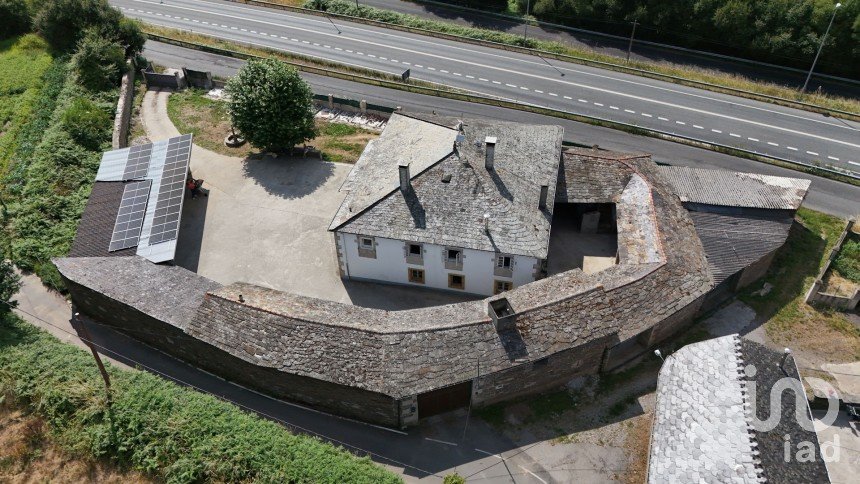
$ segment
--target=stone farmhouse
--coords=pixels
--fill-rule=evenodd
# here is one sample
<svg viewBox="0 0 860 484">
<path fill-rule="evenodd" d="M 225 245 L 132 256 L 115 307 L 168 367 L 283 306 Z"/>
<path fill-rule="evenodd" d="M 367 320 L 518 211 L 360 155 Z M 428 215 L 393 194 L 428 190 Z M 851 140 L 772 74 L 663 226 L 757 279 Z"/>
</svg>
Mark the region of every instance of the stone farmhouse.
<svg viewBox="0 0 860 484">
<path fill-rule="evenodd" d="M 426 120 L 394 114 L 380 138 L 369 143 L 342 189 L 347 194 L 329 228 L 335 235 L 341 277 L 421 286 L 486 295 L 496 294 L 534 281 L 545 276 L 553 207 L 547 200 L 554 196 L 561 156 L 563 130 L 559 127 L 492 123 L 470 120 L 468 124 L 454 120 Z"/>
<path fill-rule="evenodd" d="M 344 304 L 243 283 L 220 284 L 181 267 L 153 263 L 132 251 L 109 252 L 110 235 L 122 197 L 119 188 L 104 189 L 97 180 L 69 257 L 55 260 L 79 312 L 213 373 L 274 396 L 307 404 L 319 409 L 391 427 L 414 425 L 419 419 L 462 407 L 483 405 L 557 388 L 574 377 L 611 371 L 635 361 L 766 272 L 776 251 L 782 246 L 810 183 L 806 180 L 656 165 L 647 155 L 561 147 L 561 129 L 496 121 L 396 115 L 382 137 L 369 147 L 343 187 L 345 198 L 330 227 L 336 240 L 342 276 L 409 284 L 411 268 L 423 270 L 424 285 L 488 295 L 482 299 L 417 309 L 393 311 Z M 578 254 L 569 265 L 545 268 L 547 239 L 572 220 L 577 233 L 595 230 L 613 241 L 608 263 L 589 269 Z M 499 261 L 499 257 L 512 257 L 510 271 L 500 274 Z M 449 287 L 459 273 L 463 289 Z M 448 250 L 463 251 L 450 262 Z"/>
</svg>

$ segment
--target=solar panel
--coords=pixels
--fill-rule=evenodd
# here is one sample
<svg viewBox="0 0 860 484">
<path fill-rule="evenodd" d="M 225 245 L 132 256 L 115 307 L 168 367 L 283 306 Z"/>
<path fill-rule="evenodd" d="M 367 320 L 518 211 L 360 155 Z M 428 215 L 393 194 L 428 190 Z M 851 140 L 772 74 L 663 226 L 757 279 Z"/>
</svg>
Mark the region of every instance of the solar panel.
<svg viewBox="0 0 860 484">
<path fill-rule="evenodd" d="M 182 205 L 184 195 L 191 149 L 191 134 L 168 140 L 166 155 L 160 179 L 155 209 L 149 234 L 148 244 L 152 245 L 177 239 Z"/>
<path fill-rule="evenodd" d="M 152 180 L 139 181 L 127 183 L 124 187 L 123 194 L 111 239 L 109 250 L 111 252 L 136 246 L 138 243 L 149 197 Z"/>
<path fill-rule="evenodd" d="M 140 179 L 146 177 L 148 171 L 152 149 L 152 144 L 148 144 L 131 147 L 129 151 L 123 175 L 123 180 L 129 180 Z"/>
</svg>

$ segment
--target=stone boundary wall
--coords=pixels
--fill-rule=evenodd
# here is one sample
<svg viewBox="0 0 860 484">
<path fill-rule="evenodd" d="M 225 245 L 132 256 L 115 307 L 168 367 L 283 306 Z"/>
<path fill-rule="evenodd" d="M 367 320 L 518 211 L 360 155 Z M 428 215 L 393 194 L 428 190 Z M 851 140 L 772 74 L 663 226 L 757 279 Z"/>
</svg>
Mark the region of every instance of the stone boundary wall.
<svg viewBox="0 0 860 484">
<path fill-rule="evenodd" d="M 846 238 L 853 228 L 856 220 L 849 220 L 846 224 L 837 241 L 831 250 L 826 263 L 822 268 L 813 284 L 807 293 L 805 300 L 807 304 L 817 303 L 826 305 L 847 311 L 851 311 L 858 307 L 860 303 L 860 289 L 856 289 L 853 295 L 849 296 L 841 296 L 820 291 L 824 284 L 823 280 L 842 247 Z"/>
<path fill-rule="evenodd" d="M 126 148 L 128 144 L 128 131 L 132 112 L 134 91 L 135 70 L 131 62 L 128 62 L 128 67 L 122 77 L 119 98 L 117 105 L 114 123 L 112 139 L 112 149 Z"/>
</svg>

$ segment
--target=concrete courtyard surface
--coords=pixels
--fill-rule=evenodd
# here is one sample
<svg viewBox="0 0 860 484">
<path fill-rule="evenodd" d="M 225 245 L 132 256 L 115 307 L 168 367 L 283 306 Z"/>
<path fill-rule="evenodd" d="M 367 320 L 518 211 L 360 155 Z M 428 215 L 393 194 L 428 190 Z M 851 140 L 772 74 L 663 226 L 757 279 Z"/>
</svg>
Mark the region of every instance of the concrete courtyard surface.
<svg viewBox="0 0 860 484">
<path fill-rule="evenodd" d="M 580 218 L 573 215 L 571 210 L 566 210 L 557 206 L 553 218 L 547 262 L 548 275 L 553 275 L 576 268 L 583 269 L 584 257 L 608 258 L 615 258 L 617 251 L 617 234 L 601 233 L 589 234 L 580 232 Z M 615 264 L 611 260 L 604 268 Z"/>
<path fill-rule="evenodd" d="M 840 412 L 834 422 L 828 424 L 823 421 L 826 411 L 822 410 L 813 410 L 813 419 L 818 438 L 830 477 L 833 484 L 845 484 L 857 482 L 860 471 L 860 432 L 860 422 L 850 422 L 845 411 Z M 795 453 L 797 442 L 793 442 L 794 449 Z"/>
<path fill-rule="evenodd" d="M 175 263 L 219 283 L 246 282 L 283 291 L 345 303 L 391 310 L 437 305 L 468 300 L 475 297 L 446 292 L 365 282 L 343 281 L 339 276 L 333 236 L 327 229 L 344 196 L 338 191 L 353 165 L 327 162 L 312 158 L 252 157 L 246 159 L 218 154 L 195 145 L 192 151 L 191 170 L 194 177 L 203 180 L 209 196 L 185 200 Z M 166 113 L 169 91 L 151 90 L 145 95 L 141 110 L 141 118 L 150 139 L 157 140 L 180 135 Z"/>
</svg>

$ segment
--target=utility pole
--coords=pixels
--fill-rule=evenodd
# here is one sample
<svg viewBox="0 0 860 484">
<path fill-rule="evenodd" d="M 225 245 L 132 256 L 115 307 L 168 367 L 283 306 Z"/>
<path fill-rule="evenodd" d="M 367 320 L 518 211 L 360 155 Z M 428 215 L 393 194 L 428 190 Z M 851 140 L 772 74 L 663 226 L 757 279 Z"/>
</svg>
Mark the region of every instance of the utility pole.
<svg viewBox="0 0 860 484">
<path fill-rule="evenodd" d="M 527 40 L 527 31 L 529 22 L 528 18 L 530 10 L 530 0 L 527 0 L 527 8 L 525 16 L 525 24 L 524 37 L 524 41 Z"/>
<path fill-rule="evenodd" d="M 111 404 L 111 392 L 110 394 L 111 385 L 109 376 L 107 372 L 85 324 L 80 318 L 80 313 L 75 312 L 74 315 L 74 319 L 77 324 L 79 332 L 83 334 L 84 342 L 90 348 L 98 367 L 104 381 L 108 404 Z"/>
<path fill-rule="evenodd" d="M 836 13 L 841 6 L 841 3 L 836 3 L 830 21 L 822 39 L 811 67 L 801 90 L 801 93 L 805 93 L 812 74 L 818 59 L 823 48 L 827 37 L 834 21 Z"/>
<path fill-rule="evenodd" d="M 638 20 L 634 20 L 631 35 L 630 37 L 628 46 L 626 62 L 629 63 L 631 53 L 635 34 L 636 28 L 638 24 Z"/>
</svg>

